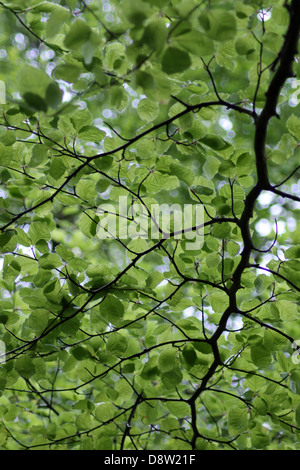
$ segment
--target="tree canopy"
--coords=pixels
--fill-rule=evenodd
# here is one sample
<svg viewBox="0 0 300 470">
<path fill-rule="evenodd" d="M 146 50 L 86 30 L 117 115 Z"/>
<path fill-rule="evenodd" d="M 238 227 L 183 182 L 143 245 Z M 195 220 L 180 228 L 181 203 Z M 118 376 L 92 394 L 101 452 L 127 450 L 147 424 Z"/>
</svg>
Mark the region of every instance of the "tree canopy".
<svg viewBox="0 0 300 470">
<path fill-rule="evenodd" d="M 0 449 L 83 450 L 263 450 L 299 450 L 300 425 L 299 314 L 300 228 L 296 225 L 299 212 L 300 64 L 298 45 L 300 26 L 300 2 L 296 0 L 136 0 L 56 0 L 0 1 L 0 249 L 2 262 L 0 284 Z"/>
</svg>

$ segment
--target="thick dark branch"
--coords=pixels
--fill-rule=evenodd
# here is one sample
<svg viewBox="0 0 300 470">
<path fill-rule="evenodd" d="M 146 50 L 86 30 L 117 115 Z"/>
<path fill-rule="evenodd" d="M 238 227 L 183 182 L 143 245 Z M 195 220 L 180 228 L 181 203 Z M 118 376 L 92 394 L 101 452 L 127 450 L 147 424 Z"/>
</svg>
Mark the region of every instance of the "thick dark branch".
<svg viewBox="0 0 300 470">
<path fill-rule="evenodd" d="M 289 8 L 290 20 L 289 26 L 279 56 L 280 58 L 279 65 L 274 75 L 267 92 L 265 106 L 256 121 L 255 149 L 258 183 L 261 189 L 267 189 L 270 185 L 268 175 L 265 147 L 268 125 L 270 119 L 274 116 L 279 117 L 276 110 L 281 89 L 288 78 L 293 77 L 293 66 L 294 58 L 297 53 L 297 48 L 300 30 L 300 2 L 297 0 L 293 0 Z"/>
<path fill-rule="evenodd" d="M 221 362 L 218 350 L 218 340 L 226 329 L 228 320 L 233 313 L 238 313 L 236 294 L 241 287 L 240 283 L 242 275 L 246 268 L 251 267 L 260 267 L 249 263 L 252 250 L 254 249 L 250 230 L 250 221 L 253 215 L 255 204 L 262 190 L 267 189 L 277 193 L 282 193 L 278 190 L 272 188 L 269 182 L 265 147 L 269 121 L 272 116 L 276 115 L 276 108 L 280 92 L 285 82 L 292 74 L 292 66 L 297 49 L 297 45 L 300 31 L 300 2 L 297 0 L 293 0 L 289 9 L 290 15 L 290 22 L 280 54 L 280 63 L 266 94 L 266 103 L 259 117 L 255 119 L 256 128 L 254 146 L 256 158 L 257 184 L 250 191 L 245 200 L 245 206 L 239 222 L 242 237 L 244 246 L 239 263 L 232 276 L 232 286 L 228 289 L 229 303 L 220 320 L 217 328 L 209 341 L 213 351 L 214 359 L 208 371 L 202 380 L 202 382 L 188 401 L 193 409 L 196 400 L 205 389 L 206 391 L 208 382 L 212 378 Z M 198 433 L 196 425 L 192 420 L 193 436 L 192 442 L 195 443 Z M 295 288 L 299 290 L 295 285 L 279 275 Z"/>
</svg>

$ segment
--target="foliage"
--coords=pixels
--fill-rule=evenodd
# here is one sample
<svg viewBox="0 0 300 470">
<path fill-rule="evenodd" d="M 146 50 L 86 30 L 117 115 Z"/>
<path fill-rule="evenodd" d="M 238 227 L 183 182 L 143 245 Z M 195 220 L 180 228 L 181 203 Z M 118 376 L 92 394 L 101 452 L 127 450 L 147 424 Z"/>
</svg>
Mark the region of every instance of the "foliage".
<svg viewBox="0 0 300 470">
<path fill-rule="evenodd" d="M 299 340 L 299 282 L 300 232 L 296 225 L 300 201 L 297 182 L 300 129 L 299 109 L 294 82 L 300 72 L 297 44 L 300 25 L 300 8 L 298 0 L 197 1 L 191 0 L 13 1 L 0 2 L 0 78 L 6 85 L 7 101 L 1 105 L 0 154 L 0 244 L 3 262 L 0 284 L 0 325 L 2 345 L 7 350 L 0 366 L 0 445 L 2 449 L 181 449 L 185 450 L 220 449 L 299 449 L 300 413 L 300 374 L 295 341 Z M 142 230 L 153 217 L 151 207 L 156 204 L 204 207 L 202 248 L 189 249 L 187 237 L 176 236 L 173 222 L 168 238 L 159 223 L 157 239 Z M 127 238 L 112 235 L 101 223 L 114 217 L 130 231 Z M 119 200 L 126 201 L 127 216 L 121 219 Z M 199 226 L 189 227 L 194 236 Z M 260 227 L 270 228 L 263 236 Z"/>
</svg>

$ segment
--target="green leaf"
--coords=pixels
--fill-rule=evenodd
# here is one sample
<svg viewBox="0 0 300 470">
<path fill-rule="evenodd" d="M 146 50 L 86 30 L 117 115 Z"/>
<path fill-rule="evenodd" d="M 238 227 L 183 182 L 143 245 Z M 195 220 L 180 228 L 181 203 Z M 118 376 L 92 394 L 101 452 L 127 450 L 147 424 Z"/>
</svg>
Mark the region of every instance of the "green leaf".
<svg viewBox="0 0 300 470">
<path fill-rule="evenodd" d="M 200 185 L 196 185 L 198 186 L 193 186 L 191 189 L 191 191 L 196 193 L 196 194 L 209 196 L 213 194 L 214 194 L 214 190 L 208 187 Z"/>
<path fill-rule="evenodd" d="M 299 402 L 295 410 L 296 423 L 299 428 L 300 424 L 300 404 Z"/>
<path fill-rule="evenodd" d="M 209 179 L 213 178 L 216 174 L 217 173 L 220 166 L 220 163 L 218 159 L 213 157 L 209 157 L 207 161 L 205 163 L 203 167 L 203 169 L 205 176 Z"/>
<path fill-rule="evenodd" d="M 243 433 L 247 428 L 247 424 L 248 420 L 247 415 L 247 408 L 233 407 L 229 409 L 228 416 L 228 424 L 229 432 L 231 435 L 235 435 Z"/>
<path fill-rule="evenodd" d="M 236 168 L 237 166 L 237 172 L 238 176 L 248 175 L 252 172 L 253 166 L 253 160 L 250 154 L 248 153 L 243 153 L 239 157 L 238 156 Z"/>
<path fill-rule="evenodd" d="M 82 233 L 86 236 L 90 238 L 95 236 L 96 234 L 98 220 L 94 215 L 90 215 L 87 211 L 87 213 L 82 213 L 80 216 L 78 221 L 79 227 Z"/>
<path fill-rule="evenodd" d="M 229 160 L 224 160 L 219 166 L 218 168 L 218 172 L 222 175 L 228 177 L 234 177 L 236 173 L 236 165 L 232 162 Z"/>
<path fill-rule="evenodd" d="M 51 81 L 50 77 L 42 70 L 38 68 L 27 65 L 25 65 L 21 71 L 19 81 L 19 90 L 22 95 L 27 92 L 33 92 L 37 95 L 44 97 L 47 88 Z"/>
<path fill-rule="evenodd" d="M 126 351 L 128 348 L 128 342 L 126 338 L 122 335 L 118 333 L 113 333 L 115 334 L 110 335 L 108 340 L 106 344 L 106 350 L 111 354 L 118 356 L 123 356 Z"/>
<path fill-rule="evenodd" d="M 220 313 L 224 311 L 224 307 L 228 301 L 227 293 L 226 295 L 223 291 L 219 291 L 210 295 L 209 299 L 212 307 L 215 312 Z"/>
<path fill-rule="evenodd" d="M 77 346 L 72 350 L 72 354 L 75 358 L 77 361 L 81 361 L 86 359 L 90 357 L 91 356 L 88 350 L 85 348 L 81 346 Z"/>
<path fill-rule="evenodd" d="M 214 46 L 213 42 L 207 35 L 195 30 L 187 32 L 184 34 L 177 36 L 174 40 L 175 44 L 182 47 L 187 51 L 200 57 L 211 56 L 214 52 Z"/>
<path fill-rule="evenodd" d="M 158 370 L 157 363 L 158 359 L 157 356 L 152 356 L 145 364 L 143 367 L 141 374 L 141 377 L 146 380 L 152 380 L 157 375 L 159 371 Z"/>
<path fill-rule="evenodd" d="M 46 90 L 45 98 L 46 104 L 55 109 L 58 107 L 62 100 L 63 93 L 60 89 L 57 83 L 54 82 L 49 84 Z"/>
<path fill-rule="evenodd" d="M 210 354 L 212 353 L 212 349 L 210 345 L 208 343 L 204 342 L 194 342 L 193 345 L 195 349 L 203 354 Z"/>
<path fill-rule="evenodd" d="M 141 41 L 149 46 L 153 50 L 161 50 L 164 46 L 167 36 L 168 31 L 167 30 L 165 22 L 162 18 L 156 18 L 149 21 L 147 25 L 144 30 L 144 33 Z"/>
<path fill-rule="evenodd" d="M 56 252 L 63 260 L 68 261 L 72 260 L 74 257 L 74 255 L 72 251 L 67 248 L 62 244 L 60 244 L 56 246 L 55 250 Z"/>
<path fill-rule="evenodd" d="M 256 397 L 253 402 L 253 405 L 255 409 L 260 415 L 265 416 L 267 413 L 268 409 L 268 405 L 266 401 L 262 398 L 258 397 Z"/>
<path fill-rule="evenodd" d="M 163 386 L 167 389 L 174 389 L 181 382 L 183 377 L 181 369 L 179 367 L 175 367 L 170 370 L 171 371 L 161 373 L 161 378 Z"/>
<path fill-rule="evenodd" d="M 64 23 L 68 20 L 70 16 L 70 11 L 65 8 L 59 5 L 55 5 L 56 8 L 54 8 L 50 15 L 50 17 L 47 22 L 46 32 L 47 38 L 50 38 L 57 34 L 58 31 Z"/>
<path fill-rule="evenodd" d="M 269 365 L 272 361 L 271 352 L 262 345 L 258 345 L 256 346 L 252 346 L 251 349 L 251 358 L 254 364 L 259 367 L 265 367 Z"/>
<path fill-rule="evenodd" d="M 5 232 L 2 234 L 0 234 L 0 252 L 2 253 L 15 251 L 14 250 L 17 244 L 17 240 L 15 236 L 14 232 Z"/>
<path fill-rule="evenodd" d="M 36 334 L 40 334 L 46 327 L 48 323 L 48 313 L 46 310 L 38 309 L 33 311 L 30 315 L 29 320 L 29 326 Z"/>
<path fill-rule="evenodd" d="M 101 316 L 107 320 L 108 321 L 112 321 L 110 322 L 115 323 L 121 320 L 124 314 L 124 306 L 121 301 L 114 296 L 110 294 L 108 294 L 101 303 L 99 308 Z"/>
<path fill-rule="evenodd" d="M 66 167 L 61 159 L 58 159 L 56 158 L 52 160 L 50 164 L 49 171 L 50 176 L 56 180 L 59 180 L 64 174 L 66 170 Z"/>
<path fill-rule="evenodd" d="M 189 168 L 187 168 L 179 164 L 173 163 L 170 166 L 170 173 L 171 175 L 175 175 L 179 180 L 184 181 L 184 182 L 189 185 L 193 185 L 192 184 L 194 180 L 194 176 Z"/>
<path fill-rule="evenodd" d="M 83 21 L 79 19 L 77 19 L 72 25 L 69 31 L 64 40 L 64 44 L 66 48 L 72 49 L 76 49 L 86 43 L 89 39 L 91 35 L 91 30 L 89 26 Z"/>
<path fill-rule="evenodd" d="M 212 231 L 213 236 L 219 239 L 227 239 L 230 235 L 231 231 L 231 227 L 229 223 L 225 222 L 222 223 L 214 225 Z"/>
<path fill-rule="evenodd" d="M 142 160 L 146 160 L 152 158 L 154 158 L 153 157 L 155 153 L 155 148 L 153 140 L 147 139 L 142 139 L 136 144 L 137 156 L 138 158 Z"/>
<path fill-rule="evenodd" d="M 300 139 L 300 120 L 296 115 L 292 113 L 288 119 L 286 123 L 287 128 L 299 141 Z"/>
<path fill-rule="evenodd" d="M 5 146 L 9 146 L 13 145 L 16 141 L 16 137 L 15 132 L 14 132 L 11 130 L 2 130 L 1 128 L 0 137 L 0 142 Z M 4 150 L 3 151 L 4 156 L 3 159 L 4 161 L 5 155 Z M 4 162 L 3 160 L 3 162 L 2 165 Z"/>
<path fill-rule="evenodd" d="M 240 247 L 238 243 L 231 241 L 226 244 L 226 249 L 228 253 L 230 256 L 234 256 L 238 254 L 240 250 Z"/>
<path fill-rule="evenodd" d="M 123 45 L 119 43 L 112 43 L 107 46 L 107 47 L 105 51 L 105 65 L 110 69 L 119 69 L 123 65 L 125 57 L 125 49 Z"/>
<path fill-rule="evenodd" d="M 16 369 L 20 376 L 24 377 L 24 378 L 28 379 L 33 375 L 35 374 L 35 368 L 33 362 L 29 357 L 25 356 L 21 356 L 18 360 L 16 364 Z"/>
<path fill-rule="evenodd" d="M 38 111 L 46 111 L 48 106 L 55 108 L 60 104 L 62 97 L 62 93 L 57 84 L 51 80 L 51 79 L 43 70 L 26 64 L 20 72 L 19 81 L 19 90 L 21 95 L 25 100 L 29 106 Z"/>
<path fill-rule="evenodd" d="M 168 2 L 168 0 L 144 0 L 147 2 L 153 5 L 155 5 L 159 7 L 161 7 L 165 6 Z"/>
<path fill-rule="evenodd" d="M 130 241 L 128 245 L 128 249 L 133 251 L 133 253 L 129 253 L 128 255 L 130 258 L 134 258 L 138 253 L 143 253 L 148 247 L 147 241 L 143 238 L 141 237 L 137 237 Z M 136 226 L 134 223 L 133 227 L 129 226 L 128 232 L 131 237 L 133 237 L 136 235 L 135 228 L 136 230 Z M 141 231 L 143 232 L 142 228 Z"/>
<path fill-rule="evenodd" d="M 143 423 L 147 424 L 151 424 L 156 422 L 158 411 L 156 407 L 151 406 L 151 404 L 147 402 L 143 402 L 139 407 L 139 412 L 141 416 Z"/>
<path fill-rule="evenodd" d="M 93 123 L 93 119 L 92 115 L 88 109 L 87 108 L 85 109 L 76 111 L 71 117 L 71 122 L 73 123 L 74 127 L 77 131 L 80 131 L 84 126 L 88 126 Z"/>
<path fill-rule="evenodd" d="M 206 13 L 202 13 L 199 18 L 200 22 L 204 29 L 207 35 L 211 38 L 217 41 L 228 41 L 234 38 L 237 30 L 236 19 L 234 15 L 228 11 L 220 9 L 211 9 L 208 14 Z"/>
<path fill-rule="evenodd" d="M 58 268 L 60 265 L 61 267 L 62 262 L 59 256 L 53 253 L 48 253 L 50 254 L 45 254 L 40 257 L 39 259 L 39 263 L 42 269 L 49 269 Z"/>
<path fill-rule="evenodd" d="M 186 344 L 182 350 L 182 352 L 183 356 L 188 365 L 193 366 L 195 363 L 197 359 L 197 356 L 195 351 L 192 345 L 188 344 L 187 345 Z"/>
<path fill-rule="evenodd" d="M 78 136 L 81 140 L 82 139 L 89 141 L 98 143 L 104 139 L 106 135 L 106 133 L 97 128 L 93 126 L 83 126 L 80 130 Z"/>
<path fill-rule="evenodd" d="M 81 71 L 80 67 L 76 65 L 70 64 L 62 64 L 55 67 L 55 68 L 52 73 L 55 79 L 60 79 L 70 83 L 73 83 L 77 81 L 80 75 Z"/>
<path fill-rule="evenodd" d="M 0 165 L 3 166 L 7 165 L 11 162 L 13 155 L 13 149 L 11 149 L 6 146 L 2 143 L 0 143 Z"/>
<path fill-rule="evenodd" d="M 251 434 L 251 441 L 253 448 L 262 449 L 266 448 L 270 442 L 269 431 L 269 429 L 263 426 L 257 426 L 253 432 Z"/>
<path fill-rule="evenodd" d="M 28 233 L 31 239 L 33 244 L 35 244 L 40 240 L 50 240 L 51 236 L 48 226 L 46 222 L 34 222 L 30 225 Z"/>
<path fill-rule="evenodd" d="M 152 101 L 148 99 L 141 99 L 138 104 L 137 111 L 141 119 L 147 122 L 150 122 L 154 120 L 158 115 L 159 111 L 159 107 L 157 103 Z"/>
<path fill-rule="evenodd" d="M 246 55 L 250 54 L 256 50 L 257 44 L 257 43 L 253 37 L 249 35 L 243 36 L 236 39 L 235 46 L 236 50 L 239 55 Z"/>
<path fill-rule="evenodd" d="M 188 53 L 177 48 L 169 47 L 165 52 L 162 59 L 162 70 L 167 74 L 173 74 L 180 73 L 190 67 L 191 61 Z"/>
<path fill-rule="evenodd" d="M 162 372 L 168 372 L 172 370 L 176 365 L 176 350 L 174 349 L 169 349 L 167 350 L 162 352 L 159 357 L 158 362 L 158 369 Z"/>
<path fill-rule="evenodd" d="M 112 404 L 108 403 L 102 403 L 98 405 L 97 404 L 95 411 L 95 416 L 97 420 L 101 422 L 105 422 L 111 420 L 114 416 L 115 412 L 114 407 Z"/>
<path fill-rule="evenodd" d="M 45 1 L 40 1 L 36 2 L 29 2 L 33 4 L 33 8 L 35 11 L 49 13 L 56 10 L 57 6 L 58 5 L 51 3 L 53 2 Z"/>
<path fill-rule="evenodd" d="M 228 145 L 222 138 L 216 135 L 208 134 L 207 135 L 202 138 L 201 137 L 201 142 L 207 146 L 215 150 L 221 150 L 225 149 Z"/>
<path fill-rule="evenodd" d="M 90 180 L 86 179 L 81 179 L 76 186 L 76 193 L 78 196 L 84 200 L 88 200 L 93 199 L 95 198 L 97 194 L 96 190 L 95 183 Z"/>
<path fill-rule="evenodd" d="M 285 250 L 284 254 L 287 259 L 291 259 L 300 258 L 300 245 L 295 245 Z"/>
<path fill-rule="evenodd" d="M 300 371 L 296 370 L 292 372 L 290 376 L 290 387 L 291 391 L 295 394 L 300 394 Z"/>
<path fill-rule="evenodd" d="M 190 410 L 188 404 L 184 402 L 180 401 L 174 402 L 175 401 L 171 401 L 167 403 L 167 408 L 171 413 L 172 414 L 180 419 L 182 419 L 189 415 L 190 414 Z"/>
<path fill-rule="evenodd" d="M 284 321 L 293 321 L 297 319 L 298 317 L 298 309 L 296 304 L 287 300 L 279 300 L 276 304 L 277 307 L 280 315 L 280 318 Z"/>
<path fill-rule="evenodd" d="M 133 2 L 130 0 L 123 0 L 121 4 L 121 6 L 123 13 L 127 19 L 129 21 L 134 25 L 138 27 L 142 25 L 144 20 L 146 19 L 147 15 L 151 10 L 149 6 L 145 3 L 143 1 L 137 2 Z"/>
<path fill-rule="evenodd" d="M 288 371 L 290 367 L 289 366 L 289 362 L 287 358 L 283 352 L 281 351 L 279 351 L 276 356 L 279 364 L 280 364 L 281 369 L 286 372 Z"/>
<path fill-rule="evenodd" d="M 83 412 L 85 413 L 81 413 L 76 419 L 76 426 L 79 432 L 80 431 L 84 431 L 90 429 L 92 426 L 92 419 L 91 415 L 87 412 Z"/>
</svg>

